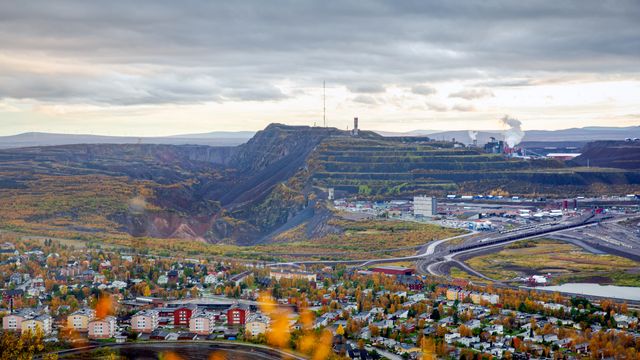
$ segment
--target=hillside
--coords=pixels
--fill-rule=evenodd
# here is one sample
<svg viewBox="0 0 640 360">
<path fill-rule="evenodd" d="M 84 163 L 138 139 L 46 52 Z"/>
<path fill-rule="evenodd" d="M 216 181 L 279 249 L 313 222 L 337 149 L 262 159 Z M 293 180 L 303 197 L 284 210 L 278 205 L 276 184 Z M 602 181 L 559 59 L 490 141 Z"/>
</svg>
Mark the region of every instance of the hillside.
<svg viewBox="0 0 640 360">
<path fill-rule="evenodd" d="M 10 206 L 0 209 L 0 226 L 21 230 L 33 229 L 64 232 L 77 230 L 73 222 L 92 215 L 92 221 L 82 220 L 82 230 L 89 232 L 124 232 L 139 236 L 190 238 L 214 242 L 249 244 L 292 218 L 307 205 L 307 196 L 303 195 L 306 160 L 309 153 L 326 137 L 346 135 L 339 130 L 288 126 L 273 124 L 257 134 L 248 143 L 235 147 L 212 147 L 195 145 L 89 144 L 0 150 L 0 194 Z M 131 211 L 129 201 L 143 197 L 145 205 L 143 211 Z M 83 204 L 96 201 L 96 194 L 103 206 L 88 209 Z M 37 196 L 45 198 L 47 206 L 41 206 Z"/>
<path fill-rule="evenodd" d="M 457 147 L 451 142 L 426 141 L 422 138 L 389 138 L 374 140 L 351 138 L 330 139 L 322 144 L 313 158 L 319 169 L 314 176 L 317 185 L 334 188 L 345 193 L 384 197 L 423 194 L 442 196 L 448 193 L 504 193 L 524 195 L 566 196 L 599 192 L 599 184 L 636 187 L 639 183 L 638 172 L 630 172 L 601 168 L 570 167 L 561 162 L 549 159 L 527 160 L 506 157 L 496 154 L 486 154 L 480 148 Z"/>
<path fill-rule="evenodd" d="M 625 169 L 640 169 L 640 142 L 636 141 L 632 142 L 620 141 L 597 141 L 587 144 L 584 148 L 581 156 L 574 159 L 572 163 L 579 166 L 604 166 Z"/>
<path fill-rule="evenodd" d="M 621 169 L 595 167 L 616 165 L 605 161 L 593 162 L 590 168 L 569 165 L 553 160 L 524 160 L 483 153 L 479 148 L 469 148 L 450 142 L 432 141 L 423 137 L 384 137 L 364 130 L 356 137 L 335 128 L 317 128 L 271 124 L 244 144 L 232 147 L 213 147 L 201 145 L 117 144 L 92 144 L 6 149 L 0 151 L 0 228 L 70 237 L 135 235 L 141 237 L 194 239 L 214 243 L 251 244 L 286 240 L 288 233 L 304 234 L 305 238 L 322 238 L 340 231 L 326 202 L 326 189 L 333 186 L 339 196 L 357 196 L 371 198 L 410 197 L 415 194 L 444 195 L 448 193 L 500 193 L 564 197 L 576 194 L 588 194 L 640 192 L 640 173 L 635 152 Z M 595 145 L 591 151 L 594 161 L 601 150 Z M 616 150 L 622 155 L 628 150 Z"/>
</svg>

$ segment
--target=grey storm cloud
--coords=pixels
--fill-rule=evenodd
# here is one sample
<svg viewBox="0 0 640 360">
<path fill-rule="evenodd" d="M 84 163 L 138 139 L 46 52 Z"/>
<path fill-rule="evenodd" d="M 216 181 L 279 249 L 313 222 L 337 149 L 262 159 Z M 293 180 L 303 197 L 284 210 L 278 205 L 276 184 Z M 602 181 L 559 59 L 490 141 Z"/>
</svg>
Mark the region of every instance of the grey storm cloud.
<svg viewBox="0 0 640 360">
<path fill-rule="evenodd" d="M 434 102 L 427 102 L 426 105 L 428 110 L 439 112 L 444 112 L 448 110 L 447 106 L 445 104 Z"/>
<path fill-rule="evenodd" d="M 358 85 L 347 85 L 348 90 L 355 93 L 363 93 L 372 94 L 383 93 L 386 91 L 385 87 L 379 84 L 362 84 Z"/>
<path fill-rule="evenodd" d="M 362 104 L 371 105 L 377 105 L 378 101 L 373 97 L 368 95 L 359 95 L 352 99 L 353 103 L 354 102 Z"/>
<path fill-rule="evenodd" d="M 455 104 L 452 108 L 452 110 L 462 112 L 470 112 L 475 111 L 475 107 L 471 104 L 467 104 L 459 103 L 460 104 Z"/>
<path fill-rule="evenodd" d="M 637 75 L 640 53 L 640 4 L 637 0 L 615 1 L 579 0 L 556 2 L 538 0 L 523 2 L 489 0 L 483 1 L 298 1 L 290 0 L 233 2 L 194 0 L 177 2 L 168 0 L 140 1 L 6 1 L 0 2 L 0 97 L 48 101 L 120 104 L 171 103 L 236 100 L 257 101 L 276 101 L 289 97 L 276 85 L 284 79 L 299 87 L 320 87 L 324 79 L 329 84 L 344 86 L 355 94 L 372 94 L 385 92 L 385 86 L 403 86 L 417 94 L 428 95 L 422 84 L 450 80 L 470 80 L 486 84 L 529 84 L 540 76 L 573 74 Z M 72 73 L 3 66 L 6 58 L 36 59 L 42 62 L 79 64 L 92 71 Z M 466 99 L 473 98 L 473 92 L 457 94 Z"/>
<path fill-rule="evenodd" d="M 415 85 L 411 88 L 411 92 L 415 94 L 420 95 L 428 96 L 437 93 L 437 90 L 433 87 L 426 85 Z"/>
<path fill-rule="evenodd" d="M 458 92 L 452 93 L 448 96 L 451 98 L 460 98 L 470 100 L 494 96 L 492 91 L 488 89 L 465 89 Z"/>
</svg>

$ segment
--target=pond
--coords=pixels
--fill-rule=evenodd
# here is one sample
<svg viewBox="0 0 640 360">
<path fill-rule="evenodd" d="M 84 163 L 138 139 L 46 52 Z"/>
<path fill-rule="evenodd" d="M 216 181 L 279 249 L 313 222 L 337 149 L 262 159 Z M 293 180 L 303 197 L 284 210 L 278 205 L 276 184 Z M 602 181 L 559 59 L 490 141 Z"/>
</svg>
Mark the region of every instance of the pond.
<svg viewBox="0 0 640 360">
<path fill-rule="evenodd" d="M 640 301 L 640 288 L 636 287 L 632 287 L 609 285 L 603 285 L 592 283 L 565 283 L 565 284 L 554 286 L 548 286 L 539 288 L 539 289 L 569 293 L 584 295 L 598 296 L 612 298 Z"/>
</svg>

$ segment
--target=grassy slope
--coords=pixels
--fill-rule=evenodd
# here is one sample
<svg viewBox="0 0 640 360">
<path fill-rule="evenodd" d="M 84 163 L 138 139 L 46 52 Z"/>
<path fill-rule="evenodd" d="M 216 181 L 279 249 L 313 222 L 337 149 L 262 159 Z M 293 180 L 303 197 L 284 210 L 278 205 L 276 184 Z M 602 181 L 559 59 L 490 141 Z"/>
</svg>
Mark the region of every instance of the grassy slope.
<svg viewBox="0 0 640 360">
<path fill-rule="evenodd" d="M 324 254 L 321 258 L 350 259 L 361 259 L 374 257 L 403 256 L 415 254 L 416 250 L 412 248 L 435 240 L 462 234 L 462 230 L 443 228 L 435 225 L 401 221 L 369 220 L 356 221 L 333 219 L 329 221 L 329 225 L 343 229 L 343 233 L 327 235 L 316 239 L 305 239 L 304 234 L 304 224 L 293 229 L 286 233 L 279 236 L 276 243 L 269 245 L 257 247 L 258 250 L 286 254 Z M 375 251 L 374 256 L 369 252 Z M 327 253 L 333 254 L 327 257 Z"/>
<path fill-rule="evenodd" d="M 46 236 L 76 237 L 78 232 L 118 234 L 118 225 L 107 218 L 111 215 L 127 210 L 131 201 L 138 196 L 148 196 L 152 192 L 143 181 L 130 181 L 123 177 L 96 175 L 53 176 L 43 175 L 36 175 L 34 179 L 27 182 L 27 189 L 0 189 L 0 196 L 3 200 L 0 209 L 0 228 L 31 233 L 36 232 Z"/>
</svg>

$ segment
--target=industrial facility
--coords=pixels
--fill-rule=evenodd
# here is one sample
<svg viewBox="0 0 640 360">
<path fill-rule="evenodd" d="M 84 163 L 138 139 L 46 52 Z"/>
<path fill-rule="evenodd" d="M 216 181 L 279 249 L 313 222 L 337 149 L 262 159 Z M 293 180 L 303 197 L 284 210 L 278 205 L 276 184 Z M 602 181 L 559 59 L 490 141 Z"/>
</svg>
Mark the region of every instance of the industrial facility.
<svg viewBox="0 0 640 360">
<path fill-rule="evenodd" d="M 435 197 L 418 196 L 414 196 L 413 201 L 413 211 L 415 217 L 431 217 L 437 215 L 437 201 Z"/>
</svg>

